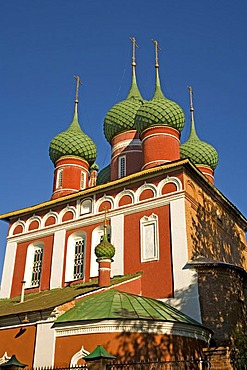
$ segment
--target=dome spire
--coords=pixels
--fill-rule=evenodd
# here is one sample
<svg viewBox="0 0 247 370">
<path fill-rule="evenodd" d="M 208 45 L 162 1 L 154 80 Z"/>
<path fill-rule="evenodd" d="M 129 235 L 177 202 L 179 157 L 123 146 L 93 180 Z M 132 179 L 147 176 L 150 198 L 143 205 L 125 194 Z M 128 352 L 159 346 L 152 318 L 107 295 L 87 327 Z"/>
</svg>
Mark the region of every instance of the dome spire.
<svg viewBox="0 0 247 370">
<path fill-rule="evenodd" d="M 137 85 L 136 76 L 136 50 L 138 47 L 135 37 L 131 37 L 130 39 L 132 43 L 132 82 L 130 90 L 128 94 L 127 99 L 133 98 L 136 99 L 141 99 L 142 101 L 142 98 Z"/>
<path fill-rule="evenodd" d="M 70 126 L 69 125 L 69 129 L 77 129 L 81 130 L 78 120 L 78 113 L 79 95 L 79 86 L 83 84 L 82 83 L 81 80 L 79 76 L 74 76 L 74 77 L 76 81 L 76 88 L 74 112 L 74 116 Z"/>
<path fill-rule="evenodd" d="M 161 89 L 161 87 L 159 75 L 159 60 L 158 51 L 162 49 L 160 47 L 157 40 L 153 40 L 152 38 L 152 42 L 154 43 L 155 47 L 155 66 L 156 76 L 155 91 L 153 96 L 153 100 L 155 98 L 164 98 L 164 95 Z"/>
<path fill-rule="evenodd" d="M 191 86 L 188 86 L 188 88 L 190 96 L 190 104 L 191 120 L 191 125 L 189 139 L 199 139 L 196 132 L 194 118 L 194 114 L 193 97 L 193 90 Z"/>
</svg>

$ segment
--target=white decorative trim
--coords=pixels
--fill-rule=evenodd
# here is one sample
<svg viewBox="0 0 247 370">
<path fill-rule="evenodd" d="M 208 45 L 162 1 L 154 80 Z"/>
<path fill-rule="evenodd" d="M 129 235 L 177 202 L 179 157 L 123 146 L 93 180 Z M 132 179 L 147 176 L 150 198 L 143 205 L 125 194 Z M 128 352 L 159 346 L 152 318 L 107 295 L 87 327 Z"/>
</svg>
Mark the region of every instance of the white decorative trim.
<svg viewBox="0 0 247 370">
<path fill-rule="evenodd" d="M 41 281 L 42 275 L 42 271 L 44 247 L 44 243 L 42 241 L 38 241 L 29 245 L 27 249 L 26 260 L 24 274 L 25 288 L 35 287 L 39 286 Z M 33 279 L 32 277 L 34 264 L 34 260 L 35 252 L 41 250 L 42 252 L 40 253 L 42 257 L 40 260 L 41 261 L 41 265 L 39 279 L 38 283 L 34 285 L 32 285 Z"/>
<path fill-rule="evenodd" d="M 178 139 L 175 135 L 174 135 L 166 133 L 155 133 L 157 134 L 152 134 L 145 137 L 142 141 L 143 144 L 145 141 L 151 137 L 163 136 L 167 136 L 171 137 L 175 139 L 180 143 L 179 137 Z"/>
<path fill-rule="evenodd" d="M 103 320 L 96 323 L 85 323 L 81 322 L 80 325 L 74 325 L 70 322 L 68 327 L 55 327 L 56 337 L 60 337 L 67 336 L 88 334 L 105 333 L 121 332 L 142 333 L 150 333 L 170 335 L 175 335 L 203 340 L 207 343 L 211 336 L 210 332 L 202 327 L 186 324 L 181 323 L 171 322 L 140 320 Z"/>
<path fill-rule="evenodd" d="M 42 220 L 40 216 L 33 215 L 33 216 L 29 218 L 26 222 L 25 229 L 25 231 L 28 231 L 30 225 L 33 221 L 37 221 L 39 225 L 38 228 L 38 230 L 41 226 L 41 224 Z"/>
<path fill-rule="evenodd" d="M 65 208 L 59 213 L 58 222 L 61 223 L 63 222 L 62 219 L 64 215 L 68 212 L 71 212 L 73 215 L 73 219 L 75 219 L 76 215 L 76 208 L 72 206 L 67 205 L 66 208 Z"/>
<path fill-rule="evenodd" d="M 84 216 L 89 214 L 93 212 L 93 199 L 91 198 L 84 198 L 80 203 L 80 216 Z M 82 212 L 83 206 L 83 204 L 89 204 L 90 202 L 90 207 L 88 207 L 89 211 L 87 212 Z"/>
<path fill-rule="evenodd" d="M 115 208 L 114 207 L 114 197 L 105 195 L 102 198 L 98 199 L 98 200 L 95 205 L 95 212 L 98 213 L 99 211 L 99 209 L 102 203 L 107 202 L 109 202 L 111 205 L 111 209 Z"/>
<path fill-rule="evenodd" d="M 139 139 L 128 139 L 130 140 L 125 140 L 120 142 L 116 144 L 112 147 L 112 154 L 117 150 L 128 147 L 137 146 L 141 146 L 141 140 Z"/>
<path fill-rule="evenodd" d="M 114 208 L 116 208 L 120 207 L 119 204 L 119 203 L 122 198 L 122 197 L 126 196 L 126 195 L 130 197 L 132 201 L 128 206 L 135 203 L 135 194 L 133 190 L 124 189 L 123 191 L 117 194 L 114 200 Z"/>
<path fill-rule="evenodd" d="M 79 360 L 81 359 L 90 353 L 86 350 L 85 350 L 83 346 L 82 346 L 80 350 L 73 355 L 70 362 L 70 368 L 73 367 L 77 366 Z"/>
<path fill-rule="evenodd" d="M 76 164 L 70 163 L 72 164 L 61 164 L 57 166 L 56 165 L 56 170 L 64 167 L 69 167 L 67 166 L 72 167 L 79 167 L 77 168 L 82 169 L 88 173 L 89 173 L 84 166 L 83 166 Z"/>
<path fill-rule="evenodd" d="M 58 223 L 58 213 L 56 212 L 50 211 L 42 218 L 41 223 L 41 228 L 46 227 L 48 227 L 44 225 L 49 217 L 54 217 L 55 219 L 55 224 Z"/>
<path fill-rule="evenodd" d="M 23 232 L 25 232 L 26 226 L 25 222 L 21 220 L 19 220 L 15 222 L 11 227 L 9 231 L 9 236 L 12 236 L 14 231 L 17 226 L 22 226 L 23 228 Z"/>
<path fill-rule="evenodd" d="M 53 322 L 37 322 L 36 325 L 37 325 L 35 345 L 34 355 L 33 368 L 35 369 L 40 368 L 54 367 L 55 343 L 55 330 L 52 328 Z"/>
<path fill-rule="evenodd" d="M 157 188 L 154 184 L 150 183 L 146 184 L 144 184 L 137 189 L 136 194 L 136 198 L 137 202 L 140 202 L 140 198 L 141 194 L 144 190 L 151 190 L 153 193 L 155 199 L 157 196 Z M 145 198 L 144 202 L 146 200 Z"/>
<path fill-rule="evenodd" d="M 37 239 L 52 235 L 57 231 L 65 229 L 66 231 L 84 227 L 89 225 L 103 223 L 104 219 L 104 215 L 102 211 L 98 214 L 91 214 L 85 218 L 81 217 L 78 219 L 69 220 L 62 223 L 56 225 L 52 225 L 43 229 L 29 231 L 24 234 L 20 234 L 6 237 L 8 241 L 20 243 Z M 158 198 L 149 198 L 143 201 L 139 202 L 137 198 L 134 204 L 126 205 L 125 207 L 121 207 L 117 209 L 112 208 L 109 212 L 111 217 L 124 214 L 125 215 L 129 215 L 134 213 L 148 210 L 168 204 L 173 201 L 179 199 L 185 199 L 184 191 L 169 194 L 165 194 Z M 104 198 L 101 198 L 97 201 L 101 203 L 108 199 Z"/>
<path fill-rule="evenodd" d="M 75 250 L 75 242 L 78 240 L 82 239 L 84 240 L 84 244 L 83 265 L 83 277 L 79 278 L 79 279 L 83 279 L 85 274 L 86 253 L 86 233 L 83 231 L 77 231 L 69 236 L 67 244 L 66 262 L 65 279 L 66 282 L 77 280 L 78 278 L 74 278 L 74 270 Z"/>
<path fill-rule="evenodd" d="M 118 156 L 123 155 L 130 153 L 142 153 L 142 150 L 132 149 L 134 150 L 125 150 L 120 153 L 118 153 L 111 157 L 111 161 L 112 163 L 114 159 L 115 160 Z"/>
<path fill-rule="evenodd" d="M 152 214 L 152 215 L 148 217 L 149 216 L 145 216 L 140 219 L 140 223 L 141 245 L 141 262 L 147 262 L 157 260 L 159 259 L 159 242 L 158 221 L 158 216 L 153 213 Z M 153 251 L 152 255 L 148 256 L 147 257 L 147 253 L 151 253 L 148 250 L 150 246 L 153 250 Z M 152 230 L 149 228 L 152 227 Z M 149 231 L 147 231 L 147 227 L 148 229 Z M 151 236 L 150 234 L 150 230 L 151 232 Z M 152 240 L 149 239 L 151 238 Z"/>
<path fill-rule="evenodd" d="M 167 176 L 166 178 L 159 182 L 158 187 L 157 185 L 158 192 L 158 196 L 162 196 L 162 190 L 165 184 L 172 183 L 176 186 L 177 190 L 175 191 L 181 191 L 183 188 L 181 181 L 176 177 L 171 177 Z"/>
<path fill-rule="evenodd" d="M 5 354 L 0 358 L 0 366 L 8 361 L 11 357 L 7 355 L 7 352 L 3 353 Z"/>
</svg>

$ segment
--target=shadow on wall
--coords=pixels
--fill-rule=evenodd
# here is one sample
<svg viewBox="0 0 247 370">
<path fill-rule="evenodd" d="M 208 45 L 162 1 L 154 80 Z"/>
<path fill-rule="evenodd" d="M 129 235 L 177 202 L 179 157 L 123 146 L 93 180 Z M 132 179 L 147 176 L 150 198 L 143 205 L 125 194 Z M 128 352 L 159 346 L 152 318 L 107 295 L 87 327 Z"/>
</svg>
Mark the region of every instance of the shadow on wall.
<svg viewBox="0 0 247 370">
<path fill-rule="evenodd" d="M 121 332 L 115 337 L 118 344 L 115 355 L 117 359 L 121 359 L 121 362 L 150 361 L 157 361 L 181 360 L 185 359 L 198 358 L 203 356 L 202 351 L 203 343 L 196 339 L 195 338 L 192 346 L 192 340 L 188 338 L 180 336 L 149 333 L 139 333 L 136 331 L 140 330 L 140 324 L 134 324 L 132 328 L 135 333 L 131 332 Z M 149 326 L 152 331 L 161 332 L 161 325 L 150 322 Z M 119 322 L 119 326 L 124 325 L 124 320 Z M 110 343 L 106 343 L 108 348 Z"/>
<path fill-rule="evenodd" d="M 215 334 L 213 337 L 216 345 L 222 345 L 229 344 L 233 335 L 237 328 L 241 328 L 245 325 L 244 321 L 247 313 L 247 298 L 246 294 L 247 280 L 247 274 L 243 267 L 245 266 L 246 245 L 241 240 L 240 233 L 233 219 L 225 212 L 218 208 L 204 197 L 202 204 L 199 205 L 196 213 L 192 220 L 191 233 L 193 244 L 192 263 L 198 274 L 199 291 L 202 319 L 203 324 L 213 330 Z"/>
</svg>

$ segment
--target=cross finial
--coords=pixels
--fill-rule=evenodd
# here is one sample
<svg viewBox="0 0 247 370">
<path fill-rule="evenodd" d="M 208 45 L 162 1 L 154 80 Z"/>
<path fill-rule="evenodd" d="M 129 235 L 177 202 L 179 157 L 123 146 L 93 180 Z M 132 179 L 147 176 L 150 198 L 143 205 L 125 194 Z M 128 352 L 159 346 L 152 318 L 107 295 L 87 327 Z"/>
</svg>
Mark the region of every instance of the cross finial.
<svg viewBox="0 0 247 370">
<path fill-rule="evenodd" d="M 138 45 L 137 45 L 135 37 L 131 37 L 130 39 L 133 45 L 132 46 L 132 66 L 136 66 L 136 58 L 135 54 L 136 52 L 136 48 L 138 48 Z"/>
<path fill-rule="evenodd" d="M 159 67 L 158 58 L 158 50 L 162 50 L 161 49 L 159 45 L 157 40 L 152 39 L 153 44 L 154 42 L 155 48 L 155 61 L 156 59 L 155 67 Z"/>
<path fill-rule="evenodd" d="M 79 76 L 74 76 L 74 77 L 76 81 L 76 97 L 75 102 L 78 103 L 79 93 L 79 85 L 82 85 L 82 83 Z"/>
<path fill-rule="evenodd" d="M 107 225 L 107 217 L 108 209 L 105 205 L 103 208 L 105 214 L 104 215 L 104 227 L 106 231 Z"/>
<path fill-rule="evenodd" d="M 188 88 L 190 95 L 190 110 L 193 111 L 194 111 L 193 104 L 193 90 L 191 86 L 188 86 Z"/>
</svg>

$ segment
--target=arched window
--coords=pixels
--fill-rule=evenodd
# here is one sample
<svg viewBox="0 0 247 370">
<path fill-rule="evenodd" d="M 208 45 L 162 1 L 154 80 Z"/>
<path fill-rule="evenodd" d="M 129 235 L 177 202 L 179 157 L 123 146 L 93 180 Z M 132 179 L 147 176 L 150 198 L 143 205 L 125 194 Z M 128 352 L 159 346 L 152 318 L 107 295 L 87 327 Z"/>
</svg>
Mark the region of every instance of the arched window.
<svg viewBox="0 0 247 370">
<path fill-rule="evenodd" d="M 126 157 L 125 155 L 118 157 L 118 178 L 121 178 L 126 176 Z"/>
<path fill-rule="evenodd" d="M 84 232 L 77 232 L 69 236 L 68 240 L 67 251 L 66 262 L 66 266 L 65 281 L 67 282 L 79 279 L 84 279 L 85 258 L 86 240 L 86 236 Z"/>
<path fill-rule="evenodd" d="M 37 287 L 40 285 L 42 269 L 43 252 L 44 248 L 44 244 L 40 242 L 38 242 L 28 246 L 27 253 L 25 271 L 24 277 L 25 285 L 26 288 Z"/>
<path fill-rule="evenodd" d="M 58 169 L 57 174 L 56 188 L 62 187 L 63 177 L 63 169 Z"/>
</svg>

